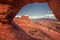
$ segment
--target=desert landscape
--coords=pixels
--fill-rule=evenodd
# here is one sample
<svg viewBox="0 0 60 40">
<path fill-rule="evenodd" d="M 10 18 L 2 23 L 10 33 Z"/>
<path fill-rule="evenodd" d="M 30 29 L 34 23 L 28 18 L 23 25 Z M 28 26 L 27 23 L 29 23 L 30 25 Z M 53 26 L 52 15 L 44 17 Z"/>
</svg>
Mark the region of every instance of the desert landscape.
<svg viewBox="0 0 60 40">
<path fill-rule="evenodd" d="M 43 20 L 37 19 L 30 19 L 29 16 L 21 16 L 20 18 L 18 17 L 14 18 L 14 22 L 21 28 L 29 35 L 34 38 L 41 40 L 60 40 L 60 22 L 58 20 L 52 19 L 51 20 L 49 19 L 45 20 L 41 19 Z"/>
<path fill-rule="evenodd" d="M 60 0 L 0 0 L 0 40 L 60 40 L 60 21 L 59 23 L 60 19 Z M 29 16 L 24 16 L 25 14 L 25 11 L 27 15 L 31 14 L 30 15 L 30 16 L 34 16 L 34 18 L 37 16 L 39 18 L 39 16 L 42 17 L 49 17 L 50 16 L 52 18 L 53 16 L 53 15 L 49 15 L 50 14 L 52 13 L 50 12 L 52 12 L 57 19 L 58 20 L 53 19 L 31 19 L 30 20 Z M 21 13 L 21 8 L 22 10 L 24 6 L 27 5 L 28 5 L 29 3 L 31 5 L 32 4 L 34 5 L 30 6 L 26 7 L 28 6 L 26 6 L 24 10 L 23 12 L 23 9 Z M 33 3 L 44 3 L 43 6 L 40 4 L 42 6 L 37 5 L 39 4 L 35 4 Z M 20 16 L 22 17 L 14 17 L 18 14 L 18 16 Z M 31 11 L 27 11 L 30 10 L 31 9 Z M 23 13 L 24 15 L 22 16 L 22 15 Z M 20 14 L 17 13 L 19 12 Z M 45 14 L 49 14 L 47 15 Z M 35 9 L 36 8 L 38 9 Z"/>
</svg>

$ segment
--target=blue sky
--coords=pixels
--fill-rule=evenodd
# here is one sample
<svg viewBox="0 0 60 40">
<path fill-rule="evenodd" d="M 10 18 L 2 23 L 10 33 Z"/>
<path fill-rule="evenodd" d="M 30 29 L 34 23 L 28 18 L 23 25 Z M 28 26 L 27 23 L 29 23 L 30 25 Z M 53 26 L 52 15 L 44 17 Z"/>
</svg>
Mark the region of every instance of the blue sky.
<svg viewBox="0 0 60 40">
<path fill-rule="evenodd" d="M 52 13 L 52 12 L 48 6 L 48 4 L 46 3 L 31 3 L 33 4 L 28 4 L 23 7 L 19 12 L 17 15 L 17 16 L 26 15 L 24 16 L 29 16 L 31 19 L 36 18 L 55 18 L 53 14 Z"/>
</svg>

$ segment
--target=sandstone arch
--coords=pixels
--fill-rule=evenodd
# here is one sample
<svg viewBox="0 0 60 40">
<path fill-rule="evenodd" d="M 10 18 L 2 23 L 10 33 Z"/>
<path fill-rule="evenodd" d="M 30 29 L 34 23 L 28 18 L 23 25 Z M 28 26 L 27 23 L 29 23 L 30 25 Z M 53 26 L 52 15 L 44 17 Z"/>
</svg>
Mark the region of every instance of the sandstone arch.
<svg viewBox="0 0 60 40">
<path fill-rule="evenodd" d="M 60 0 L 0 0 L 0 9 L 3 10 L 0 12 L 0 15 L 1 15 L 1 12 L 3 12 L 4 11 L 4 13 L 2 13 L 3 16 L 4 16 L 4 18 L 1 18 L 1 20 L 0 20 L 1 22 L 7 22 L 7 23 L 11 23 L 12 20 L 13 20 L 14 17 L 22 7 L 29 3 L 28 3 L 39 2 L 39 3 L 45 3 L 46 1 L 48 4 L 50 8 L 53 11 L 53 13 L 55 16 L 60 21 L 60 8 L 59 7 L 60 7 Z M 9 10 L 9 11 L 4 11 L 4 10 Z M 3 5 L 6 5 L 6 6 L 3 6 Z M 6 6 L 8 6 L 7 8 Z M 1 7 L 3 8 L 1 9 Z M 4 19 L 3 21 L 2 19 Z M 5 8 L 4 8 L 5 7 Z M 5 13 L 5 14 L 4 14 Z M 5 20 L 5 21 L 4 21 Z"/>
<path fill-rule="evenodd" d="M 14 17 L 22 7 L 29 3 L 28 3 L 39 2 L 41 3 L 47 2 L 50 8 L 53 12 L 56 17 L 60 21 L 60 15 L 59 12 L 60 12 L 60 8 L 59 8 L 60 7 L 60 3 L 59 2 L 60 2 L 60 0 L 0 0 L 0 22 L 2 22 L 2 23 L 9 23 L 9 25 L 4 25 L 4 24 L 3 25 L 0 25 L 1 26 L 0 29 L 1 31 L 0 31 L 0 40 L 40 40 L 40 39 L 35 39 L 35 38 L 33 38 L 27 34 L 26 34 L 26 32 L 24 32 L 24 30 L 21 29 L 21 28 L 20 29 L 18 25 L 15 24 L 14 22 L 11 21 L 13 20 Z M 60 36 L 57 36 L 57 40 L 60 40 L 59 38 Z M 53 38 L 56 38 L 56 36 L 55 37 L 53 37 L 53 35 L 52 36 Z M 18 34 L 18 35 L 15 34 Z M 7 29 L 9 29 L 7 30 Z M 11 36 L 11 35 L 13 35 Z M 18 35 L 20 35 L 18 36 Z M 17 37 L 19 37 L 17 38 Z M 12 22 L 12 23 L 11 22 Z M 10 23 L 11 23 L 11 24 Z M 59 35 L 59 34 L 58 34 Z M 3 39 L 4 38 L 4 39 Z M 13 39 L 12 39 L 13 38 Z"/>
</svg>

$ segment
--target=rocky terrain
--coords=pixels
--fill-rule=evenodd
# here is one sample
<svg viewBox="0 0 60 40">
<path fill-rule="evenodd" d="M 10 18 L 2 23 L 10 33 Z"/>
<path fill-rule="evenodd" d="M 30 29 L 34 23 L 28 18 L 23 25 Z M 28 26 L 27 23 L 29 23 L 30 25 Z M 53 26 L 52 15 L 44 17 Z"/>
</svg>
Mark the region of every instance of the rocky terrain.
<svg viewBox="0 0 60 40">
<path fill-rule="evenodd" d="M 51 20 L 29 20 L 31 19 L 27 16 L 23 16 L 20 18 L 15 18 L 14 20 L 17 25 L 19 25 L 19 27 L 23 29 L 27 34 L 34 38 L 44 40 L 60 40 L 60 22 L 56 21 L 54 22 Z"/>
<path fill-rule="evenodd" d="M 30 16 L 21 16 L 21 18 L 19 18 L 17 17 L 16 19 L 16 16 L 11 24 L 4 24 L 0 23 L 0 40 L 60 40 L 60 22 L 59 21 L 45 20 L 32 20 L 28 17 Z"/>
<path fill-rule="evenodd" d="M 0 40 L 41 40 L 39 39 L 34 38 L 29 35 L 18 25 L 14 22 L 10 23 L 12 24 L 4 24 L 0 23 Z"/>
</svg>

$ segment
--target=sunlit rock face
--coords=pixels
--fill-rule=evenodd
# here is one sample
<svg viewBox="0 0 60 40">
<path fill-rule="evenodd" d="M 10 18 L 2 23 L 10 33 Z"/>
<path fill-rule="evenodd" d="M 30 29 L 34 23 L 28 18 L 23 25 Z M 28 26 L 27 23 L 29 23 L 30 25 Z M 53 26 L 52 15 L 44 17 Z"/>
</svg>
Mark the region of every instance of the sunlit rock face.
<svg viewBox="0 0 60 40">
<path fill-rule="evenodd" d="M 59 20 L 57 23 L 57 20 L 55 21 L 47 19 L 48 20 L 42 20 L 44 19 L 38 20 L 37 19 L 33 20 L 33 19 L 29 21 L 26 19 L 29 19 L 25 16 L 20 17 L 22 18 L 14 18 L 14 22 L 18 25 L 19 25 L 19 27 L 23 29 L 26 33 L 34 38 L 44 40 L 60 40 L 60 28 L 59 30 L 60 25 L 59 22 L 60 24 Z M 29 24 L 29 22 L 30 22 L 30 23 Z"/>
<path fill-rule="evenodd" d="M 21 19 L 25 20 L 30 21 L 30 20 L 29 16 L 21 16 Z"/>
</svg>

